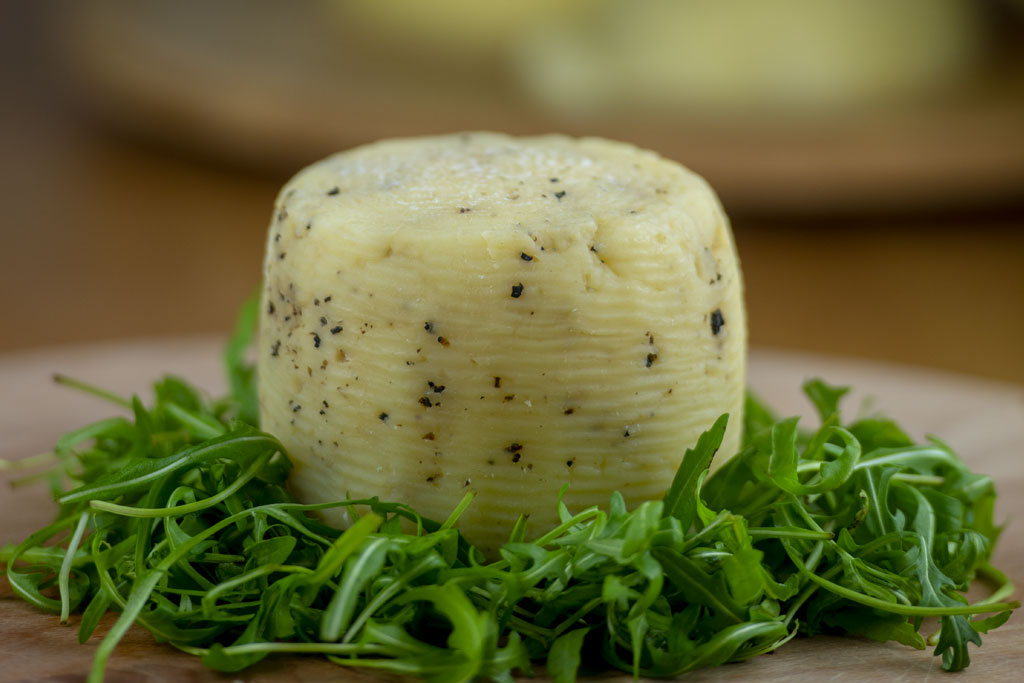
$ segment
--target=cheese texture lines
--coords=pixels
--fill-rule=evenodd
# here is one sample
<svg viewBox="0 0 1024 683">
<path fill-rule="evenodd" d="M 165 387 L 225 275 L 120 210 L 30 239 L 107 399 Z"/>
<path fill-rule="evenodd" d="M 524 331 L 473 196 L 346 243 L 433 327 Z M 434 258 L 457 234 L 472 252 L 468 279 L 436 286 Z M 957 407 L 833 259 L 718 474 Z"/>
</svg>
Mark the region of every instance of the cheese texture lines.
<svg viewBox="0 0 1024 683">
<path fill-rule="evenodd" d="M 739 267 L 728 223 L 713 192 L 700 177 L 650 152 L 598 139 L 518 138 L 484 133 L 381 142 L 337 155 L 305 169 L 281 190 L 268 235 L 258 365 L 263 428 L 280 438 L 295 465 L 290 483 L 299 497 L 310 502 L 375 496 L 408 504 L 428 516 L 442 521 L 468 489 L 478 496 L 460 520 L 460 530 L 483 548 L 496 549 L 521 512 L 538 531 L 557 520 L 555 502 L 562 484 L 570 484 L 564 500 L 571 509 L 606 503 L 610 492 L 618 489 L 631 505 L 663 494 L 686 448 L 724 411 L 733 415 L 722 455 L 736 451 L 743 400 L 746 334 Z"/>
</svg>

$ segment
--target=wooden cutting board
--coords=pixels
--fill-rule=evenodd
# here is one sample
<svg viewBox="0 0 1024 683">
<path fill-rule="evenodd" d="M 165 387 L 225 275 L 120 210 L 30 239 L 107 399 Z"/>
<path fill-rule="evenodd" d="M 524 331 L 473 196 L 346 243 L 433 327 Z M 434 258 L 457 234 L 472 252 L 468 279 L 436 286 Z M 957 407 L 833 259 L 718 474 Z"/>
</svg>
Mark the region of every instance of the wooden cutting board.
<svg viewBox="0 0 1024 683">
<path fill-rule="evenodd" d="M 749 376 L 752 387 L 784 414 L 809 414 L 798 387 L 807 377 L 820 376 L 832 382 L 853 384 L 858 390 L 847 405 L 848 412 L 865 403 L 897 418 L 916 437 L 935 432 L 951 444 L 974 469 L 994 476 L 1000 491 L 996 517 L 1011 522 L 994 560 L 1019 586 L 1024 584 L 1024 540 L 1015 525 L 1024 517 L 1024 497 L 1016 490 L 1024 486 L 1024 387 L 907 367 L 762 349 L 752 353 Z M 222 391 L 219 338 L 131 341 L 92 346 L 44 349 L 0 356 L 0 457 L 17 458 L 48 450 L 61 433 L 113 412 L 106 404 L 52 385 L 53 372 L 69 374 L 120 392 L 145 392 L 149 381 L 164 372 L 174 372 L 214 392 Z M 938 658 L 900 646 L 857 639 L 821 637 L 795 640 L 773 655 L 688 675 L 686 681 L 821 681 L 909 680 L 942 679 Z M 100 638 L 113 621 L 108 615 L 91 642 L 77 644 L 77 616 L 70 626 L 61 626 L 55 616 L 39 612 L 15 598 L 4 580 L 0 583 L 0 681 L 83 681 Z M 133 628 L 111 658 L 106 681 L 113 683 L 173 681 L 272 683 L 381 680 L 380 676 L 341 668 L 317 658 L 273 657 L 237 675 L 224 675 L 205 669 L 197 659 L 154 641 L 147 632 Z M 974 651 L 970 668 L 954 680 L 1018 681 L 1024 668 L 1024 618 L 1018 613 L 1004 626 L 984 638 L 984 647 Z M 48 521 L 55 510 L 43 486 L 8 489 L 9 475 L 0 475 L 0 545 L 16 540 Z M 617 675 L 607 679 L 627 682 L 630 677 Z"/>
</svg>

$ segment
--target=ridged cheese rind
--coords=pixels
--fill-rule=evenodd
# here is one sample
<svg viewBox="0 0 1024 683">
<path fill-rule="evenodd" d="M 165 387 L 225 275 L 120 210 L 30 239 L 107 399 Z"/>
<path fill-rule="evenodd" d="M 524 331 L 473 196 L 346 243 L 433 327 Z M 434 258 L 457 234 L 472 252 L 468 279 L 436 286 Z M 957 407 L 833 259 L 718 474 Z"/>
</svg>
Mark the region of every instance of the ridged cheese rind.
<svg viewBox="0 0 1024 683">
<path fill-rule="evenodd" d="M 557 521 L 557 492 L 568 482 L 565 501 L 571 509 L 606 503 L 611 490 L 619 490 L 630 505 L 663 495 L 687 447 L 724 411 L 733 415 L 722 449 L 724 456 L 737 450 L 744 389 L 746 330 L 738 262 L 727 219 L 707 182 L 679 165 L 622 143 L 555 136 L 519 138 L 485 133 L 380 142 L 333 156 L 300 172 L 280 193 L 268 235 L 258 363 L 262 426 L 281 439 L 295 465 L 290 484 L 300 498 L 311 502 L 375 496 L 408 504 L 427 517 L 443 520 L 468 489 L 478 494 L 458 525 L 469 539 L 493 551 L 522 512 L 537 531 Z"/>
</svg>

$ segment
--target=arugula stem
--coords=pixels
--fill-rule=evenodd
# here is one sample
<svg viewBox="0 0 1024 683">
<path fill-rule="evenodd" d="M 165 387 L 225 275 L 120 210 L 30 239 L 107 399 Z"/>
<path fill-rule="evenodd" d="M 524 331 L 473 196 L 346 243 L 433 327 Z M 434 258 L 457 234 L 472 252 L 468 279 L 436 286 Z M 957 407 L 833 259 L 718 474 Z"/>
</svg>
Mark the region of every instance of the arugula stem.
<svg viewBox="0 0 1024 683">
<path fill-rule="evenodd" d="M 583 605 L 566 619 L 561 622 L 558 626 L 554 627 L 552 635 L 555 637 L 559 636 L 573 626 L 577 625 L 585 616 L 599 607 L 604 600 L 600 597 L 596 597 Z"/>
<path fill-rule="evenodd" d="M 898 472 L 892 476 L 892 480 L 899 481 L 911 484 L 933 486 L 941 486 L 946 482 L 946 478 L 941 476 L 933 475 L 921 475 L 902 472 Z"/>
<path fill-rule="evenodd" d="M 48 451 L 23 458 L 13 459 L 0 458 L 0 471 L 8 471 L 28 469 L 36 467 L 43 464 L 47 464 L 59 460 L 58 455 L 52 451 Z"/>
<path fill-rule="evenodd" d="M 86 528 L 90 513 L 86 510 L 80 514 L 79 520 L 64 555 L 60 568 L 58 581 L 61 604 L 60 624 L 68 623 L 70 612 L 70 589 L 69 585 L 74 556 L 77 551 Z"/>
<path fill-rule="evenodd" d="M 223 454 L 228 443 L 233 449 L 250 448 L 257 452 L 268 450 L 276 451 L 281 450 L 279 442 L 271 436 L 259 433 L 235 437 L 229 440 L 214 439 L 192 449 L 187 453 L 159 460 L 152 460 L 138 467 L 141 472 L 126 480 L 117 480 L 97 485 L 80 487 L 58 498 L 60 505 L 87 499 L 98 499 L 104 496 L 114 497 L 126 491 L 142 489 L 152 483 L 174 472 L 216 457 Z"/>
<path fill-rule="evenodd" d="M 58 559 L 62 561 L 70 554 L 60 547 L 36 547 L 27 549 L 18 554 L 18 559 L 31 564 L 49 564 Z M 10 564 L 16 546 L 9 544 L 0 548 L 0 564 Z M 90 556 L 79 549 L 72 555 L 72 567 L 83 565 L 91 561 Z"/>
<path fill-rule="evenodd" d="M 233 495 L 246 484 L 258 475 L 273 454 L 268 452 L 254 461 L 244 473 L 229 486 L 213 496 L 188 504 L 159 508 L 142 508 L 121 505 L 102 500 L 90 500 L 89 505 L 93 509 L 129 517 L 144 518 L 179 517 L 203 510 L 213 506 Z"/>
<path fill-rule="evenodd" d="M 961 463 L 947 450 L 931 445 L 925 446 L 923 445 L 898 449 L 894 452 L 867 459 L 862 459 L 853 467 L 854 471 L 869 468 L 874 468 L 884 465 L 904 465 L 913 462 L 917 459 L 925 459 L 943 462 L 958 468 L 962 467 Z"/>
<path fill-rule="evenodd" d="M 824 462 L 816 460 L 808 461 L 810 460 L 805 460 L 798 463 L 796 470 L 798 474 L 804 474 L 810 472 L 819 472 Z"/>
<path fill-rule="evenodd" d="M 220 583 L 215 587 L 202 596 L 202 612 L 208 618 L 212 618 L 219 596 L 238 586 L 243 585 L 255 579 L 278 572 L 293 574 L 310 574 L 314 571 L 308 568 L 295 565 L 271 564 L 257 567 L 234 578 Z"/>
<path fill-rule="evenodd" d="M 124 606 L 123 612 L 108 632 L 98 647 L 95 654 L 92 668 L 87 678 L 87 683 L 102 683 L 107 662 L 114 649 L 131 626 L 138 618 L 142 609 L 159 581 L 165 577 L 166 569 L 158 567 L 153 569 L 135 584 Z"/>
<path fill-rule="evenodd" d="M 836 594 L 860 604 L 885 611 L 912 617 L 930 617 L 960 615 L 969 615 L 1005 611 L 1020 607 L 1020 602 L 980 603 L 952 606 L 910 606 L 887 602 L 847 588 L 826 579 L 813 573 L 786 544 L 782 544 L 787 553 L 800 572 L 808 579 Z"/>
<path fill-rule="evenodd" d="M 990 602 L 999 602 L 1013 595 L 1016 589 L 1014 583 L 1001 571 L 989 563 L 985 562 L 978 570 L 978 574 L 982 579 L 991 584 L 997 586 L 997 589 L 986 599 L 979 601 L 979 604 Z"/>
<path fill-rule="evenodd" d="M 466 493 L 441 526 L 439 530 L 444 530 L 453 528 L 462 514 L 469 506 L 472 502 L 476 493 L 471 491 Z"/>
<path fill-rule="evenodd" d="M 440 567 L 439 558 L 435 555 L 425 555 L 424 557 L 402 574 L 397 577 L 389 586 L 381 591 L 367 604 L 359 615 L 354 619 L 342 641 L 344 643 L 350 642 L 372 616 L 376 612 L 408 585 L 411 581 L 426 572 Z"/>
<path fill-rule="evenodd" d="M 165 405 L 166 410 L 184 424 L 191 428 L 198 437 L 208 439 L 223 435 L 226 431 L 223 425 L 212 419 L 206 420 L 174 403 L 168 401 Z"/>
<path fill-rule="evenodd" d="M 57 467 L 50 469 L 46 469 L 42 471 L 14 479 L 8 482 L 8 486 L 13 489 L 17 489 L 36 482 L 47 479 L 54 480 L 57 473 Z"/>
<path fill-rule="evenodd" d="M 678 549 L 679 553 L 684 553 L 692 548 L 701 544 L 718 533 L 721 527 L 728 524 L 733 518 L 732 514 L 722 511 L 715 518 L 702 529 L 685 540 Z"/>
<path fill-rule="evenodd" d="M 203 563 L 205 562 L 222 564 L 223 563 L 233 563 L 244 562 L 246 558 L 242 555 L 234 555 L 218 553 L 205 553 L 194 558 L 191 561 Z"/>
<path fill-rule="evenodd" d="M 791 604 L 785 615 L 784 622 L 788 628 L 796 613 L 800 608 L 820 587 L 814 584 L 809 584 L 796 598 Z M 825 540 L 817 542 L 809 555 L 806 565 L 811 572 L 815 571 L 823 556 L 825 545 Z M 831 537 L 831 528 L 835 526 L 832 522 L 829 532 Z"/>
<path fill-rule="evenodd" d="M 747 532 L 754 538 L 798 538 L 812 540 L 831 540 L 835 536 L 829 531 L 820 531 L 804 529 L 799 527 L 750 527 Z"/>
<path fill-rule="evenodd" d="M 373 644 L 306 643 L 282 642 L 254 642 L 238 645 L 233 645 L 222 648 L 223 653 L 230 656 L 260 653 L 324 654 L 345 655 L 361 654 L 378 655 L 394 654 L 394 650 L 385 646 L 377 646 Z M 178 649 L 200 657 L 209 654 L 210 649 L 179 645 Z"/>
<path fill-rule="evenodd" d="M 590 519 L 605 515 L 598 507 L 591 507 L 573 516 L 533 542 L 536 545 L 542 547 L 546 546 L 576 525 L 581 524 Z"/>
<path fill-rule="evenodd" d="M 62 374 L 53 374 L 53 380 L 55 383 L 75 389 L 92 395 L 112 403 L 126 409 L 131 409 L 132 401 L 114 393 L 91 384 Z"/>
<path fill-rule="evenodd" d="M 53 538 L 76 521 L 74 517 L 67 516 L 33 533 L 13 550 L 7 560 L 7 577 L 10 585 L 15 594 L 37 607 L 47 611 L 59 611 L 59 603 L 39 592 L 33 584 L 29 576 L 19 570 L 15 566 L 22 552 L 40 546 L 45 542 Z"/>
</svg>

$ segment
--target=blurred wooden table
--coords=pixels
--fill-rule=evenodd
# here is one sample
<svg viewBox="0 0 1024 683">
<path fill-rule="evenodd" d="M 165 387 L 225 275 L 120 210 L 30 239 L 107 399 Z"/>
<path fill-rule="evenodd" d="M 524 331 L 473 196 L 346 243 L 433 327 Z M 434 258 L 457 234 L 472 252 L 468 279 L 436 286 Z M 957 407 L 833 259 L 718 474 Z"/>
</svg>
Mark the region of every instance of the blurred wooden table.
<svg viewBox="0 0 1024 683">
<path fill-rule="evenodd" d="M 0 351 L 82 341 L 228 330 L 238 303 L 257 286 L 265 232 L 275 193 L 288 174 L 258 175 L 249 170 L 211 165 L 168 150 L 117 137 L 72 107 L 48 42 L 43 16 L 22 6 L 0 23 L 0 147 L 0 204 L 3 208 L 0 256 Z M 977 209 L 952 215 L 782 219 L 732 215 L 745 273 L 752 343 L 925 364 L 1024 383 L 1024 205 L 1014 210 Z"/>
</svg>

